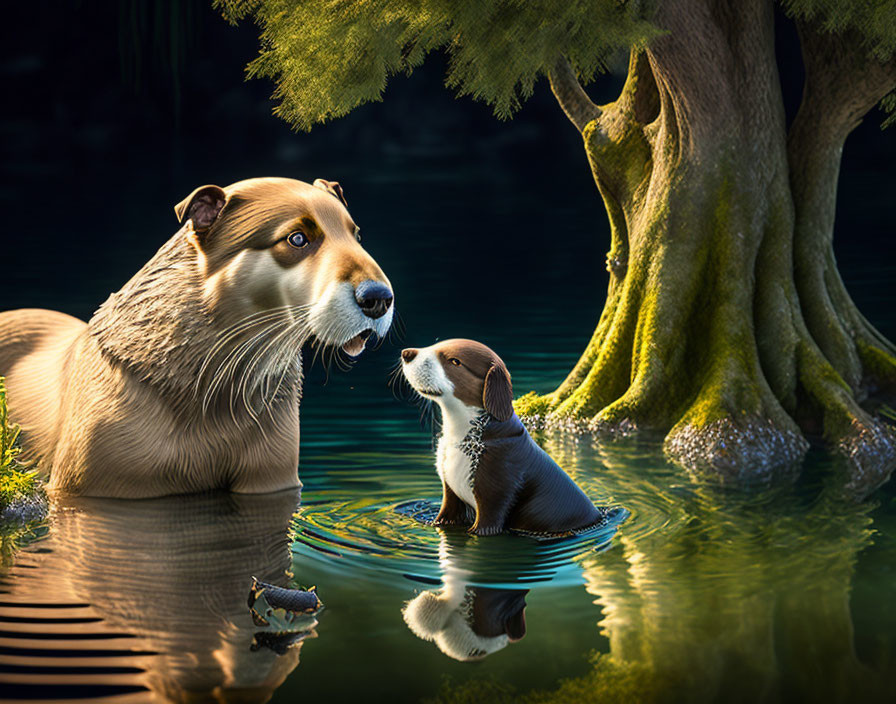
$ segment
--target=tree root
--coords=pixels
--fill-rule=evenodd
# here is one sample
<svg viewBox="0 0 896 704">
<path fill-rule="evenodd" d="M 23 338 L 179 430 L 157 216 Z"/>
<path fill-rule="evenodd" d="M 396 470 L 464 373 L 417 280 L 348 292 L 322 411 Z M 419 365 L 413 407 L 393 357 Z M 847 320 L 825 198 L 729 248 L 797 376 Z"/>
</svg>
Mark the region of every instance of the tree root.
<svg viewBox="0 0 896 704">
<path fill-rule="evenodd" d="M 876 341 L 869 341 L 870 335 L 864 335 L 857 340 L 857 350 L 864 369 L 863 387 L 867 394 L 892 398 L 896 397 L 896 357 Z"/>
<path fill-rule="evenodd" d="M 695 365 L 691 380 L 700 388 L 684 410 L 671 411 L 665 425 L 655 409 L 670 405 L 662 396 L 667 386 L 638 376 L 620 397 L 612 401 L 594 394 L 596 380 L 613 368 L 595 365 L 581 386 L 559 404 L 549 396 L 526 395 L 516 402 L 516 410 L 534 427 L 613 439 L 642 430 L 668 430 L 663 446 L 667 456 L 694 476 L 730 483 L 794 479 L 809 445 L 803 433 L 820 437 L 844 464 L 847 477 L 843 486 L 844 495 L 859 501 L 887 481 L 896 466 L 896 432 L 861 408 L 854 394 L 804 329 L 796 331 L 799 339 L 791 365 L 796 368 L 796 405 L 785 411 L 750 355 L 714 356 L 707 351 L 707 366 L 701 374 Z M 856 347 L 865 371 L 881 384 L 896 378 L 896 359 L 877 346 L 864 343 Z M 585 402 L 575 405 L 570 401 L 581 397 Z M 630 347 L 615 353 L 632 354 Z"/>
<path fill-rule="evenodd" d="M 885 424 L 871 416 L 859 405 L 848 386 L 836 373 L 830 364 L 813 345 L 803 344 L 798 355 L 800 385 L 804 404 L 813 415 L 821 416 L 823 438 L 844 463 L 848 479 L 843 487 L 846 494 L 858 500 L 862 499 L 888 480 L 896 466 L 896 434 Z"/>
<path fill-rule="evenodd" d="M 896 465 L 896 434 L 888 425 L 869 417 L 863 421 L 856 417 L 849 431 L 841 437 L 837 445 L 837 453 L 845 460 L 848 478 L 844 488 L 845 492 L 856 500 L 862 500 L 888 480 Z"/>
<path fill-rule="evenodd" d="M 770 420 L 759 417 L 746 418 L 721 418 L 705 425 L 679 424 L 669 433 L 664 443 L 664 450 L 670 458 L 696 476 L 718 478 L 724 482 L 764 481 L 797 475 L 799 463 L 810 446 L 800 433 L 788 428 L 782 428 Z"/>
</svg>

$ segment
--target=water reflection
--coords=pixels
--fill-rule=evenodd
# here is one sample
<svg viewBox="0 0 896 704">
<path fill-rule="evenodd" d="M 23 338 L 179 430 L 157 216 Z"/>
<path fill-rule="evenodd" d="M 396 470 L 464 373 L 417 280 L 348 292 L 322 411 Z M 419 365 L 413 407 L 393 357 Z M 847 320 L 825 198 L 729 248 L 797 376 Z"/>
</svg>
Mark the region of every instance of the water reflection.
<svg viewBox="0 0 896 704">
<path fill-rule="evenodd" d="M 52 509 L 50 537 L 19 554 L 0 607 L 8 646 L 3 655 L 5 669 L 19 667 L 23 682 L 14 693 L 4 685 L 4 695 L 25 698 L 83 698 L 93 700 L 106 695 L 131 696 L 145 701 L 148 689 L 155 700 L 264 702 L 297 665 L 303 639 L 314 634 L 315 622 L 311 617 L 287 633 L 268 632 L 254 624 L 246 604 L 251 577 L 283 585 L 291 557 L 288 548 L 288 525 L 299 500 L 299 492 L 291 491 L 255 496 L 216 494 L 135 501 L 104 499 L 57 500 Z"/>
<path fill-rule="evenodd" d="M 639 700 L 738 701 L 847 701 L 865 690 L 869 696 L 876 690 L 869 678 L 872 673 L 860 663 L 854 651 L 849 598 L 852 574 L 858 552 L 870 542 L 868 510 L 822 498 L 811 505 L 783 510 L 780 502 L 757 506 L 755 500 L 733 505 L 730 496 L 724 503 L 711 492 L 699 492 L 687 502 L 688 519 L 671 534 L 657 532 L 642 536 L 619 535 L 623 550 L 606 560 L 583 559 L 588 591 L 605 614 L 599 626 L 610 641 L 609 654 L 597 660 L 594 679 L 623 682 Z"/>
<path fill-rule="evenodd" d="M 872 505 L 844 501 L 837 481 L 806 486 L 799 494 L 787 489 L 738 493 L 711 486 L 671 481 L 656 460 L 633 444 L 607 445 L 569 442 L 557 448 L 585 485 L 598 481 L 617 500 L 633 510 L 632 520 L 622 525 L 617 536 L 618 548 L 602 553 L 584 553 L 578 560 L 584 573 L 587 590 L 602 613 L 598 626 L 609 647 L 592 655 L 592 668 L 586 675 L 566 680 L 557 689 L 522 692 L 489 692 L 490 701 L 675 702 L 896 701 L 896 662 L 884 642 L 865 661 L 858 656 L 854 638 L 852 588 L 858 555 L 872 544 Z M 487 683 L 477 680 L 444 692 L 441 701 L 460 701 Z M 892 593 L 892 581 L 878 585 L 881 599 Z M 599 478 L 586 468 L 595 467 L 595 456 L 600 458 Z"/>
<path fill-rule="evenodd" d="M 421 639 L 434 642 L 445 655 L 460 661 L 479 660 L 504 648 L 510 643 L 522 639 L 526 633 L 525 613 L 527 589 L 483 586 L 494 582 L 505 583 L 518 581 L 518 576 L 504 570 L 495 573 L 495 563 L 488 558 L 491 552 L 476 549 L 484 544 L 460 531 L 441 532 L 439 553 L 442 587 L 423 591 L 405 605 L 402 611 L 405 622 L 413 633 Z M 531 571 L 532 565 L 518 564 L 519 572 Z M 537 556 L 535 549 L 530 554 L 532 564 Z M 522 555 L 518 549 L 515 558 Z"/>
</svg>

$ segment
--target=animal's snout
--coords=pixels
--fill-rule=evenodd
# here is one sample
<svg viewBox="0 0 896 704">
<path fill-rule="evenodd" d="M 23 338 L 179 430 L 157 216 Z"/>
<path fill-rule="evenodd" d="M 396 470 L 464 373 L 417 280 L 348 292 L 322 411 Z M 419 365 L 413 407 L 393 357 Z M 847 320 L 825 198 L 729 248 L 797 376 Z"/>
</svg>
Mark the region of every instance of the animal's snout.
<svg viewBox="0 0 896 704">
<path fill-rule="evenodd" d="M 384 284 L 380 282 L 372 280 L 365 280 L 358 285 L 355 290 L 355 298 L 359 307 L 366 316 L 370 318 L 375 319 L 382 317 L 389 309 L 393 301 L 393 294 L 390 288 Z"/>
<path fill-rule="evenodd" d="M 412 362 L 416 357 L 418 353 L 418 350 L 414 348 L 407 348 L 402 350 L 401 355 L 402 360 L 406 363 Z"/>
</svg>

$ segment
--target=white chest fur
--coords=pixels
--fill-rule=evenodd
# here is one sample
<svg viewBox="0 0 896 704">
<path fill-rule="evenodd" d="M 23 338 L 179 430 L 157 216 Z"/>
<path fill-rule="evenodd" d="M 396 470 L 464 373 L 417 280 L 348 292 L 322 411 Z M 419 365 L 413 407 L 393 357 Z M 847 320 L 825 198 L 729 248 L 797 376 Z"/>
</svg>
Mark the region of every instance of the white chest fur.
<svg viewBox="0 0 896 704">
<path fill-rule="evenodd" d="M 449 407 L 442 405 L 443 430 L 437 448 L 437 470 L 440 477 L 447 485 L 464 503 L 475 508 L 476 502 L 473 492 L 473 482 L 471 458 L 458 447 L 471 428 L 470 422 L 480 414 L 481 409 L 469 407 L 456 402 Z"/>
<path fill-rule="evenodd" d="M 437 468 L 440 476 L 448 486 L 463 502 L 472 507 L 476 508 L 476 502 L 473 493 L 471 459 L 458 448 L 456 444 L 452 444 L 447 438 L 443 437 L 439 440 Z"/>
</svg>

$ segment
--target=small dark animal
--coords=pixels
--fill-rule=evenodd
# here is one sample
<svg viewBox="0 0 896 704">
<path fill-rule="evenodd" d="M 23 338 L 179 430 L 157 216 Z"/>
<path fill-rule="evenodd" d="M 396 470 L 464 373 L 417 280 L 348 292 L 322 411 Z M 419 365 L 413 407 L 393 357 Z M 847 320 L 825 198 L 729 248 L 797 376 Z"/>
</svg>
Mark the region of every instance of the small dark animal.
<svg viewBox="0 0 896 704">
<path fill-rule="evenodd" d="M 597 524 L 603 515 L 569 476 L 533 441 L 513 410 L 511 380 L 505 364 L 489 347 L 471 340 L 451 339 L 423 349 L 408 348 L 401 352 L 403 374 L 418 394 L 440 405 L 443 427 L 437 453 L 437 470 L 443 485 L 443 501 L 435 525 L 471 525 L 470 532 L 481 536 L 498 534 L 508 529 L 541 534 L 560 534 L 574 532 Z"/>
<path fill-rule="evenodd" d="M 295 616 L 311 614 L 319 610 L 323 605 L 318 596 L 314 587 L 308 590 L 302 590 L 279 587 L 259 581 L 253 576 L 248 599 L 249 608 L 256 625 L 263 626 L 270 625 L 268 621 L 269 611 L 276 609 L 281 609 L 285 612 L 286 620 L 291 621 Z"/>
</svg>

